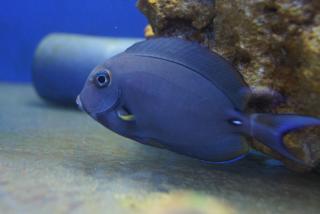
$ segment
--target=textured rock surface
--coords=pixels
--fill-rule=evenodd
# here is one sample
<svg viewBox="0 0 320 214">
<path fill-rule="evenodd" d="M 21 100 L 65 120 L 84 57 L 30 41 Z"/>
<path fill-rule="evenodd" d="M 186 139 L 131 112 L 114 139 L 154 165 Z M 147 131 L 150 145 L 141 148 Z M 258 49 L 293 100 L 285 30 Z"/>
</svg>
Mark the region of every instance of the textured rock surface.
<svg viewBox="0 0 320 214">
<path fill-rule="evenodd" d="M 177 36 L 198 41 L 227 58 L 238 68 L 250 86 L 255 87 L 268 87 L 280 92 L 285 98 L 285 102 L 272 111 L 277 112 L 293 112 L 311 115 L 320 116 L 320 76 L 320 0 L 268 0 L 260 1 L 252 0 L 246 1 L 240 0 L 226 1 L 220 0 L 212 1 L 198 0 L 194 1 L 182 0 L 139 0 L 137 5 L 148 18 L 156 36 Z M 298 170 L 307 170 L 316 166 L 320 159 L 320 131 L 318 127 L 297 132 L 286 136 L 286 144 L 296 155 L 307 163 L 308 167 L 299 166 L 285 159 L 257 142 L 252 142 L 253 147 L 284 161 L 288 167 Z M 181 26 L 181 16 L 184 21 Z"/>
<path fill-rule="evenodd" d="M 214 10 L 214 1 L 212 0 L 150 0 L 139 0 L 137 5 L 141 10 L 148 18 L 153 30 L 156 35 L 169 36 L 174 36 L 186 38 L 199 41 L 209 45 L 213 40 L 213 18 L 215 13 Z"/>
<path fill-rule="evenodd" d="M 227 165 L 205 165 L 197 160 L 175 154 L 171 152 L 138 144 L 114 134 L 101 126 L 85 114 L 73 109 L 65 109 L 45 104 L 35 94 L 31 86 L 23 85 L 6 85 L 0 83 L 0 213 L 123 213 L 151 213 L 158 214 L 177 213 L 222 214 L 243 213 L 247 214 L 254 213 L 318 213 L 320 209 L 320 175 L 314 173 L 303 175 L 295 173 L 265 157 L 252 155 L 236 163 Z"/>
</svg>

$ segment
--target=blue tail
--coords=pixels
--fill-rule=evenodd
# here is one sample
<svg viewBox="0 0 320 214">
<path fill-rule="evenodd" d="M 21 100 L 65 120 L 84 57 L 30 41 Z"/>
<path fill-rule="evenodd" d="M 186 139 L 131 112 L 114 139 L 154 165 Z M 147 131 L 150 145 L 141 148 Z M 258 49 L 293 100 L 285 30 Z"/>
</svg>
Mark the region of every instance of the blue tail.
<svg viewBox="0 0 320 214">
<path fill-rule="evenodd" d="M 297 158 L 292 154 L 288 151 L 283 142 L 283 138 L 285 134 L 294 130 L 306 127 L 313 126 L 320 126 L 320 119 L 313 117 L 303 116 L 291 114 L 284 115 L 268 114 L 250 114 L 251 127 L 251 131 L 250 135 L 258 140 L 267 146 L 273 149 L 282 155 L 290 159 L 303 164 L 303 162 Z"/>
</svg>

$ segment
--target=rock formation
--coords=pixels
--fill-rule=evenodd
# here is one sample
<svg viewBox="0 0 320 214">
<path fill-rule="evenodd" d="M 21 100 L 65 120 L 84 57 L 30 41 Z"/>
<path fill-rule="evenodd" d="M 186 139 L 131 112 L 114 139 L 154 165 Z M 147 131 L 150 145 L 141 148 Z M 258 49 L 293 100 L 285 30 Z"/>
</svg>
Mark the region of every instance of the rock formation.
<svg viewBox="0 0 320 214">
<path fill-rule="evenodd" d="M 224 56 L 241 72 L 247 82 L 252 88 L 259 87 L 267 87 L 281 93 L 285 99 L 283 103 L 271 111 L 279 113 L 290 112 L 316 116 L 320 116 L 320 0 L 232 0 L 227 1 L 217 0 L 138 0 L 137 6 L 147 17 L 150 24 L 146 29 L 146 36 L 174 36 L 197 41 Z M 251 142 L 252 147 L 283 161 L 290 168 L 300 171 L 310 170 L 316 166 L 320 159 L 320 128 L 309 128 L 289 134 L 285 137 L 285 143 L 289 149 L 307 164 L 307 166 L 298 165 L 286 159 L 258 142 Z"/>
</svg>

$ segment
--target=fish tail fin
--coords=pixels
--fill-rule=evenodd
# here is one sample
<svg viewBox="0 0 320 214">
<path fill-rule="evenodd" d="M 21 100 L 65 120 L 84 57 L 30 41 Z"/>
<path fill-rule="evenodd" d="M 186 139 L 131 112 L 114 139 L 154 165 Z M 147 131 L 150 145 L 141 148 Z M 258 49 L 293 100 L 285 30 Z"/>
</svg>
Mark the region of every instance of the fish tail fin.
<svg viewBox="0 0 320 214">
<path fill-rule="evenodd" d="M 250 114 L 251 127 L 251 131 L 250 135 L 255 138 L 261 142 L 265 145 L 276 151 L 287 158 L 300 163 L 304 165 L 303 161 L 294 156 L 292 153 L 290 153 L 284 144 L 283 139 L 286 134 L 292 131 L 306 127 L 313 126 L 320 126 L 320 119 L 313 117 L 304 116 L 291 114 L 282 114 L 278 115 L 272 114 Z"/>
</svg>

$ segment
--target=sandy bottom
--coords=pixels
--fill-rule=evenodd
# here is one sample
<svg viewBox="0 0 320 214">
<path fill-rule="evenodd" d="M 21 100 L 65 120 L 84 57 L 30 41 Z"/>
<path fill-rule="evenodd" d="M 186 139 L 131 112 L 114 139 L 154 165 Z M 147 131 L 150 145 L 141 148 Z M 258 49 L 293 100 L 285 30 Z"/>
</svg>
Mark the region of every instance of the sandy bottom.
<svg viewBox="0 0 320 214">
<path fill-rule="evenodd" d="M 85 114 L 74 109 L 65 109 L 47 104 L 37 97 L 30 85 L 18 85 L 0 84 L 0 213 L 220 213 L 320 213 L 320 174 L 301 175 L 291 172 L 279 164 L 263 156 L 250 155 L 245 159 L 231 165 L 205 165 L 197 160 L 175 154 L 171 152 L 141 145 L 112 133 L 95 122 Z"/>
</svg>

